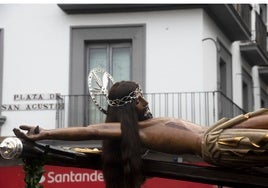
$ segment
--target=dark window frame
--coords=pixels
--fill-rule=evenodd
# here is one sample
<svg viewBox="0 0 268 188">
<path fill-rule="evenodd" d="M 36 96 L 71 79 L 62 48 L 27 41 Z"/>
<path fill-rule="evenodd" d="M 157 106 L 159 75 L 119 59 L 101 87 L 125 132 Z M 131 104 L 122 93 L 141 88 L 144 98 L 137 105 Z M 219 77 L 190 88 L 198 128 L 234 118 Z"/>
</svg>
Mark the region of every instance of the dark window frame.
<svg viewBox="0 0 268 188">
<path fill-rule="evenodd" d="M 121 25 L 99 26 L 75 27 L 71 27 L 70 30 L 71 43 L 70 46 L 70 54 L 69 91 L 69 95 L 79 95 L 87 93 L 87 88 L 85 87 L 87 78 L 86 71 L 84 71 L 86 68 L 85 58 L 86 52 L 86 45 L 91 41 L 120 41 L 130 40 L 132 43 L 132 66 L 131 70 L 132 80 L 138 83 L 145 89 L 145 75 L 146 71 L 145 56 L 145 33 L 146 31 L 145 24 L 140 24 L 138 25 Z M 81 102 L 81 111 L 74 110 L 70 104 L 69 109 L 69 125 L 86 125 L 87 121 L 85 117 L 85 113 L 83 111 L 85 103 Z"/>
<path fill-rule="evenodd" d="M 219 39 L 218 37 L 217 40 L 217 90 L 220 91 L 223 96 L 228 98 L 232 100 L 233 98 L 233 83 L 232 76 L 233 78 L 232 71 L 232 55 L 230 52 Z M 227 116 L 225 115 L 230 113 L 229 108 L 225 102 L 223 101 L 223 97 L 219 94 L 218 101 L 218 117 L 223 117 Z M 223 86 L 224 90 L 221 90 Z M 225 74 L 226 75 L 221 75 L 221 74 Z"/>
<path fill-rule="evenodd" d="M 259 107 L 263 108 L 267 108 L 268 106 L 268 94 L 264 88 L 259 89 L 261 90 L 261 100 L 260 98 L 261 102 L 261 106 Z"/>
<path fill-rule="evenodd" d="M 222 42 L 219 41 L 219 39 L 217 39 L 218 43 L 220 48 L 217 61 L 218 71 L 218 88 L 220 91 L 221 82 L 222 82 L 221 78 L 225 78 L 224 83 L 221 83 L 225 86 L 225 90 L 226 89 L 224 94 L 229 98 L 232 99 L 233 97 L 233 92 L 232 69 L 232 56 L 228 49 L 224 46 Z M 225 71 L 223 71 L 220 69 L 222 64 L 223 66 L 224 64 Z M 222 73 L 225 72 L 226 75 L 222 76 L 220 74 Z"/>
<path fill-rule="evenodd" d="M 253 84 L 251 75 L 246 71 L 247 70 L 243 68 L 242 71 L 242 79 L 243 89 L 242 87 L 243 93 L 243 108 L 244 110 L 250 112 L 248 111 L 253 111 Z M 243 87 L 246 87 L 247 91 L 245 93 L 244 89 L 246 89 Z M 246 95 L 248 96 L 245 96 Z M 246 103 L 248 104 L 245 104 Z"/>
<path fill-rule="evenodd" d="M 105 68 L 113 77 L 115 81 L 121 81 L 122 79 L 116 79 L 118 78 L 113 69 L 114 64 L 113 59 L 113 50 L 120 48 L 129 48 L 130 54 L 130 66 L 128 70 L 129 71 L 129 78 L 126 78 L 122 80 L 131 80 L 132 76 L 131 72 L 132 62 L 131 63 L 132 55 L 132 45 L 131 41 L 128 40 L 124 41 L 116 41 L 112 40 L 114 41 L 96 42 L 88 42 L 86 46 L 86 65 L 87 63 L 86 70 L 89 75 L 89 72 L 92 68 L 89 67 L 93 65 L 91 65 L 89 60 L 90 56 L 89 54 L 90 49 L 98 49 L 96 48 L 102 49 L 106 49 L 106 63 Z M 102 112 L 98 110 L 96 112 L 96 108 L 94 103 L 90 100 L 86 100 L 85 103 L 86 104 L 85 109 L 87 115 L 86 115 L 84 124 L 92 124 L 102 122 L 104 122 L 106 117 Z M 88 83 L 85 83 L 86 87 L 88 86 Z M 88 94 L 88 89 L 86 94 L 87 96 Z"/>
</svg>

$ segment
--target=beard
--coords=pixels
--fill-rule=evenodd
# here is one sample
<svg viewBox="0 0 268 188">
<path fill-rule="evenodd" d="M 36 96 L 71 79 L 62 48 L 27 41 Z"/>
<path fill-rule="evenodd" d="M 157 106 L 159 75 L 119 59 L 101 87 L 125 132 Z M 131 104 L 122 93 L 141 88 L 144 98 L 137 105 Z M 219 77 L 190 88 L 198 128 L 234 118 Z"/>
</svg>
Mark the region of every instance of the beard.
<svg viewBox="0 0 268 188">
<path fill-rule="evenodd" d="M 153 118 L 153 116 L 148 106 L 146 106 L 143 111 L 143 112 L 138 114 L 139 121 L 141 121 Z"/>
</svg>

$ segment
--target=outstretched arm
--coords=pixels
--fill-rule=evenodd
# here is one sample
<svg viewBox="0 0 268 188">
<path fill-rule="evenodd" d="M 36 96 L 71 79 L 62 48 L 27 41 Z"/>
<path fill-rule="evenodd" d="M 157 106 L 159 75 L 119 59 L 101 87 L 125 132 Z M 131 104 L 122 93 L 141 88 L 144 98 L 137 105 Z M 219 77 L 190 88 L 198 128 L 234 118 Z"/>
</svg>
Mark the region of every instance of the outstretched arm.
<svg viewBox="0 0 268 188">
<path fill-rule="evenodd" d="M 163 152 L 180 154 L 183 153 L 191 153 L 200 154 L 201 144 L 200 146 L 201 140 L 200 139 L 202 135 L 202 129 L 194 124 L 185 121 L 167 118 L 155 118 L 157 119 L 152 119 L 139 122 L 140 131 L 139 132 L 142 144 L 147 148 L 152 149 Z M 17 137 L 34 141 L 39 140 L 47 139 L 60 140 L 72 141 L 87 140 L 98 140 L 107 139 L 120 138 L 121 132 L 120 123 L 99 123 L 101 124 L 96 124 L 85 127 L 73 127 L 52 129 L 50 130 L 40 129 L 40 132 L 34 131 L 35 127 L 29 126 L 20 126 L 21 130 L 19 129 L 14 129 L 14 132 Z M 27 131 L 27 135 L 22 131 Z"/>
<path fill-rule="evenodd" d="M 39 140 L 49 139 L 54 140 L 79 141 L 80 140 L 94 140 L 92 139 L 99 140 L 106 139 L 119 138 L 121 135 L 121 130 L 120 123 L 118 122 L 113 122 L 111 123 L 104 123 L 94 124 L 84 127 L 76 127 L 60 128 L 47 130 L 47 129 L 40 128 L 37 126 L 21 125 L 19 128 L 21 129 L 14 128 L 13 131 L 16 136 L 23 139 L 30 140 L 34 141 Z M 151 126 L 158 123 L 157 122 L 157 121 L 146 120 L 148 121 L 140 122 L 141 124 L 140 128 L 142 129 L 145 127 Z"/>
<path fill-rule="evenodd" d="M 50 139 L 57 140 L 62 140 L 73 141 L 86 140 L 97 139 L 97 140 L 109 138 L 108 139 L 119 137 L 120 137 L 121 133 L 120 124 L 118 123 L 101 123 L 103 124 L 98 124 L 90 125 L 86 127 L 74 127 L 62 128 L 52 129 L 48 130 L 40 128 L 39 131 L 35 131 L 36 127 L 32 126 L 22 125 L 21 124 L 20 129 L 15 128 L 13 131 L 17 137 L 24 139 L 35 141 L 38 140 Z M 21 130 L 27 131 L 27 133 L 25 133 Z"/>
</svg>

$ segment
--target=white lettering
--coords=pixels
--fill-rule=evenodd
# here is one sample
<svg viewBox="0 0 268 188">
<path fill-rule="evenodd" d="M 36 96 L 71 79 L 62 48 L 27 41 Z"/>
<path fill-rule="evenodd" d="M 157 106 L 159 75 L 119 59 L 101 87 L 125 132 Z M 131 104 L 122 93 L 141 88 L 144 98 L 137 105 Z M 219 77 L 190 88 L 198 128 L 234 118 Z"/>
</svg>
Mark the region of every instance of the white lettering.
<svg viewBox="0 0 268 188">
<path fill-rule="evenodd" d="M 71 170 L 70 175 L 71 182 L 74 182 L 74 178 L 72 177 L 75 175 Z M 64 174 L 63 173 L 63 175 L 64 175 Z M 67 173 L 67 175 L 68 175 L 68 174 Z"/>
<path fill-rule="evenodd" d="M 83 181 L 82 176 L 84 174 L 79 174 L 81 173 L 75 175 L 75 182 L 82 182 Z"/>
<path fill-rule="evenodd" d="M 103 173 L 98 173 L 98 180 L 100 181 L 104 181 Z"/>
<path fill-rule="evenodd" d="M 53 180 L 57 183 L 59 183 L 63 182 L 62 179 L 63 176 L 60 174 L 56 174 L 54 179 L 56 180 Z"/>
<path fill-rule="evenodd" d="M 91 181 L 90 178 L 90 174 L 86 173 L 83 173 L 83 181 L 90 182 Z"/>
<path fill-rule="evenodd" d="M 69 178 L 68 174 L 63 174 L 62 176 L 59 174 L 56 176 L 60 177 L 58 178 L 62 180 L 59 182 L 70 182 L 70 176 Z M 72 179 L 71 182 L 73 182 Z"/>
<path fill-rule="evenodd" d="M 46 175 L 48 175 L 48 181 L 46 182 L 50 183 L 53 183 L 54 181 L 54 176 L 53 178 L 54 172 L 52 172 L 54 171 L 50 172 Z"/>
<path fill-rule="evenodd" d="M 94 172 L 90 173 L 75 173 L 72 171 L 68 172 L 70 173 L 59 174 L 61 173 L 57 174 L 56 173 L 52 171 L 47 173 L 47 178 L 45 178 L 47 181 L 47 183 L 57 183 L 74 182 L 95 182 L 99 181 L 102 182 L 104 181 L 103 177 L 103 173 L 95 170 Z"/>
<path fill-rule="evenodd" d="M 95 172 L 90 175 L 90 179 L 93 181 L 97 181 L 97 177 L 98 179 L 97 175 L 97 171 L 93 171 Z"/>
</svg>

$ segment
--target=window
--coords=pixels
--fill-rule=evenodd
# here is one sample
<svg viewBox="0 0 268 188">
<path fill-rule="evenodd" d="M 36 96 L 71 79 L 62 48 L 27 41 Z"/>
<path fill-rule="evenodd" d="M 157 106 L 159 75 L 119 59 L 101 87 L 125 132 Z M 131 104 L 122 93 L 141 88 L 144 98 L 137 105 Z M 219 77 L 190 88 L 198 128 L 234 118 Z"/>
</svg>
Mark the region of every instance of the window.
<svg viewBox="0 0 268 188">
<path fill-rule="evenodd" d="M 218 89 L 225 94 L 228 98 L 232 99 L 232 62 L 231 55 L 227 49 L 223 46 L 221 42 L 219 42 L 220 46 L 219 56 L 218 73 L 218 79 L 219 87 Z"/>
<path fill-rule="evenodd" d="M 112 42 L 102 43 L 104 42 L 96 43 L 89 43 L 87 46 L 87 55 L 86 59 L 87 69 L 87 76 L 93 68 L 101 67 L 112 75 L 115 81 L 127 80 L 131 80 L 131 48 L 131 42 Z M 103 122 L 105 119 L 105 115 L 102 114 L 102 112 L 96 110 L 95 104 L 90 101 L 85 110 L 88 111 L 87 121 L 91 124 L 99 122 Z M 100 100 L 101 106 L 105 106 L 105 101 Z"/>
<path fill-rule="evenodd" d="M 218 83 L 218 89 L 223 95 L 219 95 L 219 109 L 218 107 L 219 115 L 218 113 L 219 118 L 224 117 L 231 117 L 233 116 L 233 112 L 232 105 L 229 99 L 232 99 L 232 59 L 231 55 L 221 42 L 219 42 L 220 48 L 218 56 L 218 77 L 217 75 Z"/>
<path fill-rule="evenodd" d="M 131 78 L 131 46 L 131 42 L 122 43 L 120 42 L 111 42 L 109 43 L 105 43 L 89 44 L 87 47 L 87 59 L 86 57 L 87 65 L 87 73 L 94 68 L 99 67 L 103 68 L 111 74 L 115 80 L 115 81 L 126 80 L 130 80 Z"/>
<path fill-rule="evenodd" d="M 227 74 L 226 67 L 227 69 L 226 65 L 227 66 L 225 62 L 221 59 L 220 60 L 220 91 L 224 93 L 226 96 L 227 92 L 227 77 L 226 79 Z"/>
<path fill-rule="evenodd" d="M 246 112 L 247 111 L 249 110 L 249 106 L 248 102 L 249 98 L 249 87 L 247 83 L 243 81 L 242 87 L 243 95 L 243 108 Z"/>
<path fill-rule="evenodd" d="M 267 92 L 263 89 L 261 89 L 261 106 L 259 107 L 263 108 L 267 108 L 268 106 L 268 96 Z"/>
<path fill-rule="evenodd" d="M 243 69 L 243 75 L 242 73 L 243 77 L 243 83 L 242 87 L 243 91 L 243 109 L 247 112 L 252 111 L 253 109 L 253 85 L 251 76 L 246 72 L 247 71 Z"/>
<path fill-rule="evenodd" d="M 88 125 L 90 117 L 88 116 L 89 98 L 83 97 L 81 99 L 75 96 L 82 95 L 86 96 L 88 94 L 87 79 L 88 71 L 97 66 L 101 66 L 111 73 L 115 80 L 118 81 L 124 79 L 132 80 L 138 82 L 145 89 L 145 25 L 133 25 L 119 26 L 77 27 L 71 28 L 71 49 L 70 72 L 69 94 L 75 97 L 70 97 L 68 112 L 68 125 Z M 94 107 L 94 111 L 98 109 Z"/>
</svg>

